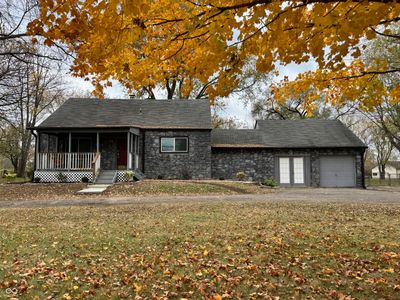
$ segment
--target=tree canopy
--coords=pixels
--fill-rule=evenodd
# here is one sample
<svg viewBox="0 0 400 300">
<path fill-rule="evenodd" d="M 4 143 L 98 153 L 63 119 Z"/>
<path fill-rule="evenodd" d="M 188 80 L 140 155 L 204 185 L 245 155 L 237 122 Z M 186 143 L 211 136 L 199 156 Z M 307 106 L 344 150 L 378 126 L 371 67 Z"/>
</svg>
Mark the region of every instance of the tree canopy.
<svg viewBox="0 0 400 300">
<path fill-rule="evenodd" d="M 180 88 L 183 96 L 191 91 L 195 80 L 207 86 L 207 95 L 211 98 L 229 95 L 230 91 L 239 85 L 243 67 L 249 58 L 256 58 L 256 69 L 261 72 L 275 71 L 277 64 L 301 63 L 314 60 L 323 72 L 335 72 L 346 69 L 341 76 L 358 78 L 368 74 L 400 71 L 391 69 L 385 64 L 380 64 L 371 69 L 367 68 L 357 60 L 362 53 L 365 40 L 374 39 L 377 35 L 388 34 L 388 28 L 400 19 L 400 5 L 398 1 L 332 1 L 210 0 L 187 1 L 164 0 L 157 1 L 141 0 L 132 1 L 114 0 L 103 1 L 95 0 L 41 0 L 41 13 L 39 18 L 29 24 L 30 34 L 44 36 L 46 45 L 55 42 L 66 44 L 75 57 L 71 70 L 74 75 L 83 77 L 95 84 L 97 93 L 101 94 L 104 86 L 111 85 L 110 79 L 116 79 L 131 91 L 147 87 L 151 88 L 168 79 L 182 80 Z M 350 57 L 356 61 L 349 67 L 345 65 L 344 57 Z M 309 97 L 310 110 L 315 97 L 312 93 Z M 217 78 L 216 84 L 206 85 Z M 369 99 L 365 104 L 370 107 Z"/>
</svg>

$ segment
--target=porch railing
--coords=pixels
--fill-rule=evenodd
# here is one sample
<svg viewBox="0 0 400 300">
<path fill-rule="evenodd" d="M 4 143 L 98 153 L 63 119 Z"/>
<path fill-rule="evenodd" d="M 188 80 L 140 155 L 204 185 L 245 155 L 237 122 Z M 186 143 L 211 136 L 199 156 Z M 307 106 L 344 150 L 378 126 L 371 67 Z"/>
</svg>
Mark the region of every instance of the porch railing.
<svg viewBox="0 0 400 300">
<path fill-rule="evenodd" d="M 96 152 L 76 153 L 54 153 L 39 153 L 38 169 L 43 170 L 92 170 L 93 165 L 92 164 L 97 154 Z"/>
<path fill-rule="evenodd" d="M 100 161 L 101 163 L 101 153 L 99 152 L 98 151 L 93 159 L 92 164 L 93 177 L 93 181 L 95 181 L 100 171 L 101 166 Z"/>
</svg>

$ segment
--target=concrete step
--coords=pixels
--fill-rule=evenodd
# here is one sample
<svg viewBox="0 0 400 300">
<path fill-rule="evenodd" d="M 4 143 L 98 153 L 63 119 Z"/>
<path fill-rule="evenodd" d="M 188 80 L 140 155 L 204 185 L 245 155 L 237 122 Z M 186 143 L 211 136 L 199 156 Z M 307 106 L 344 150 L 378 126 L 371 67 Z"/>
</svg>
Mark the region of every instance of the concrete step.
<svg viewBox="0 0 400 300">
<path fill-rule="evenodd" d="M 114 179 L 116 174 L 116 171 L 110 170 L 102 170 L 96 179 L 95 184 L 112 184 L 114 183 Z"/>
<path fill-rule="evenodd" d="M 135 176 L 134 176 L 137 181 L 138 179 L 138 181 L 143 179 L 145 176 L 140 170 L 137 169 L 133 172 L 135 172 Z"/>
<path fill-rule="evenodd" d="M 96 182 L 94 183 L 99 184 L 113 184 L 114 183 L 113 180 L 96 180 Z"/>
<path fill-rule="evenodd" d="M 96 178 L 100 179 L 113 179 L 114 177 L 114 175 L 101 175 Z"/>
<path fill-rule="evenodd" d="M 95 185 L 90 185 L 86 188 L 82 190 L 78 191 L 78 193 L 101 193 L 106 190 L 109 185 L 103 185 L 93 184 Z"/>
</svg>

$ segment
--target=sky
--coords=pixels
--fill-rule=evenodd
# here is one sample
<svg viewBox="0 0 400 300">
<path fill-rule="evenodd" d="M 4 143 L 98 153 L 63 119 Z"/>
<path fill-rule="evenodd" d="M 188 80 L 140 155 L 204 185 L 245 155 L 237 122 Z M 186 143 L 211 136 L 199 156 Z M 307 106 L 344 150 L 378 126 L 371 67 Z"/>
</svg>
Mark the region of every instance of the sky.
<svg viewBox="0 0 400 300">
<path fill-rule="evenodd" d="M 234 96 L 221 99 L 226 105 L 225 109 L 219 113 L 223 117 L 234 117 L 239 121 L 243 123 L 246 128 L 253 128 L 255 121 L 251 115 L 251 108 L 249 104 L 247 105 L 240 99 Z M 295 79 L 298 74 L 307 71 L 316 69 L 316 62 L 308 62 L 310 63 L 298 64 L 292 63 L 286 66 L 278 66 L 279 76 L 273 78 L 274 81 L 278 81 L 284 78 L 284 76 L 288 76 L 289 80 Z M 69 75 L 67 77 L 72 87 L 76 92 L 81 93 L 89 92 L 93 90 L 91 83 L 80 78 L 73 77 Z M 128 98 L 129 96 L 122 86 L 117 81 L 113 81 L 113 86 L 105 89 L 105 94 L 106 98 Z"/>
</svg>

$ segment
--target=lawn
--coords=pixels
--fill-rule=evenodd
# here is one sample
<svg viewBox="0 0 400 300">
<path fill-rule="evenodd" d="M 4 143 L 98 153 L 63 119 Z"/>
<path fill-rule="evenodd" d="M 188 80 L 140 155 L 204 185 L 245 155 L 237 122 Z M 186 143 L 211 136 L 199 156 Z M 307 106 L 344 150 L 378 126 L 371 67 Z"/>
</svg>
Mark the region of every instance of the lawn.
<svg viewBox="0 0 400 300">
<path fill-rule="evenodd" d="M 400 178 L 388 179 L 366 178 L 365 181 L 366 185 L 369 186 L 400 186 Z"/>
<path fill-rule="evenodd" d="M 14 177 L 16 178 L 5 178 L 0 176 L 0 184 L 4 184 L 9 183 L 13 184 L 14 183 L 21 183 L 30 182 L 30 178 Z"/>
<path fill-rule="evenodd" d="M 290 202 L 194 203 L 143 204 L 106 207 L 68 207 L 62 208 L 8 209 L 0 210 L 0 299 L 14 292 L 17 299 L 119 299 L 124 298 L 149 299 L 257 299 L 317 298 L 342 299 L 397 299 L 400 292 L 400 206 L 396 204 L 331 204 Z"/>
<path fill-rule="evenodd" d="M 0 184 L 0 200 L 41 200 L 50 199 L 54 200 L 59 199 L 88 198 L 123 197 L 157 195 L 195 195 L 244 194 L 268 193 L 272 191 L 267 188 L 262 188 L 256 184 L 239 182 L 219 181 L 193 181 L 146 180 L 136 183 L 116 184 L 108 188 L 104 193 L 95 195 L 87 195 L 77 194 L 77 192 L 87 186 L 87 184 L 79 183 L 57 183 L 47 184 L 43 183 L 7 184 Z"/>
</svg>

